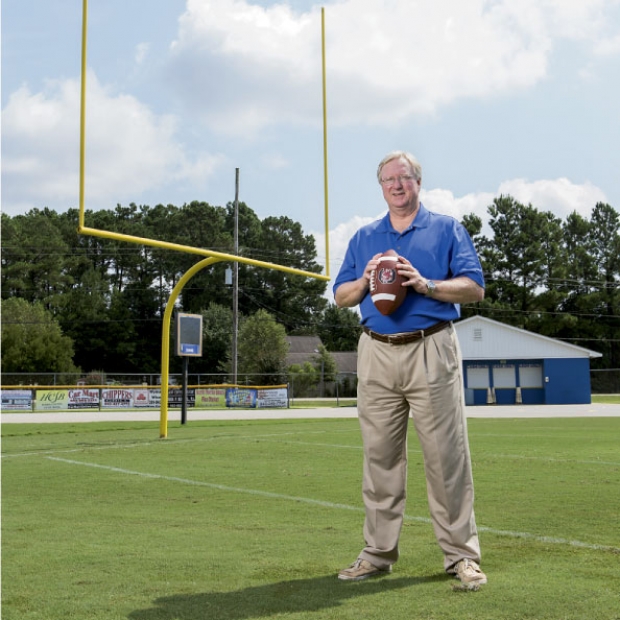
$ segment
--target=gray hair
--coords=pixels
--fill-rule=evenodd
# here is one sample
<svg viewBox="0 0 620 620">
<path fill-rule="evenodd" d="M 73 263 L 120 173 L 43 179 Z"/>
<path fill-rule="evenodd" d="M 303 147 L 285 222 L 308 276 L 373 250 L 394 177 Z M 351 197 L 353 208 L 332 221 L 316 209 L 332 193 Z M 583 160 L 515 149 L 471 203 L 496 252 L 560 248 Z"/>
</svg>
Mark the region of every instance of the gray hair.
<svg viewBox="0 0 620 620">
<path fill-rule="evenodd" d="M 405 151 L 393 151 L 382 159 L 378 166 L 377 173 L 377 178 L 380 184 L 381 182 L 381 175 L 382 169 L 387 163 L 396 159 L 400 159 L 405 161 L 411 166 L 413 175 L 417 181 L 421 181 L 422 175 L 422 169 L 420 164 L 416 158 L 412 154 Z"/>
</svg>

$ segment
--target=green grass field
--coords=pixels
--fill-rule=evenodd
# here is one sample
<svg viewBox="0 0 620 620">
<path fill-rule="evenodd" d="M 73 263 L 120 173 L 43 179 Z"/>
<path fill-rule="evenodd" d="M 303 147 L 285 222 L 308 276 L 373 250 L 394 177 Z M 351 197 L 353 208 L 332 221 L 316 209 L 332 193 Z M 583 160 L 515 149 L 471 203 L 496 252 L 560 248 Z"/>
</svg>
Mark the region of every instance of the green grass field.
<svg viewBox="0 0 620 620">
<path fill-rule="evenodd" d="M 620 404 L 620 394 L 593 394 L 591 398 L 593 403 L 616 404 Z"/>
<path fill-rule="evenodd" d="M 535 619 L 620 620 L 620 418 L 567 419 L 472 419 L 469 423 L 477 498 L 475 507 L 489 584 L 477 592 L 453 591 L 454 580 L 442 572 L 442 557 L 429 524 L 421 457 L 414 432 L 409 441 L 409 492 L 406 520 L 401 539 L 401 558 L 390 577 L 356 583 L 338 582 L 336 571 L 354 560 L 362 546 L 361 443 L 356 419 L 193 422 L 186 426 L 170 425 L 168 440 L 159 440 L 157 423 L 117 423 L 4 425 L 2 448 L 2 620 L 237 620 L 271 618 L 293 620 Z"/>
</svg>

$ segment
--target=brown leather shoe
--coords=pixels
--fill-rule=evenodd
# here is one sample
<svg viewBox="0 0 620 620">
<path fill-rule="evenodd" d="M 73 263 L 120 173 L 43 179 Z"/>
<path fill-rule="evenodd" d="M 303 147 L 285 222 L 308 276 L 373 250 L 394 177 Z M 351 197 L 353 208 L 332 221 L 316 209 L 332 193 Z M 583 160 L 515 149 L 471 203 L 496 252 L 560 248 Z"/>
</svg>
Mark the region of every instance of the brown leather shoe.
<svg viewBox="0 0 620 620">
<path fill-rule="evenodd" d="M 360 581 L 371 577 L 385 575 L 391 573 L 391 565 L 386 569 L 379 569 L 366 560 L 359 558 L 352 564 L 339 572 L 338 577 L 341 580 Z"/>
<path fill-rule="evenodd" d="M 462 559 L 454 567 L 455 576 L 460 580 L 463 585 L 469 588 L 474 589 L 487 583 L 487 578 L 475 561 L 468 559 Z"/>
</svg>

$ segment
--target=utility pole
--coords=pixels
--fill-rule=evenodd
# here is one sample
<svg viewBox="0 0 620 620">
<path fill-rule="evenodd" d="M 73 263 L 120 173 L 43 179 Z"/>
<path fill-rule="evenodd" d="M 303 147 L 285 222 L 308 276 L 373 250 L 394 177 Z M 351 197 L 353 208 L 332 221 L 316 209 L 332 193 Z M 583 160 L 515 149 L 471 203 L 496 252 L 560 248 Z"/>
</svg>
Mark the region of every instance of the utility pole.
<svg viewBox="0 0 620 620">
<path fill-rule="evenodd" d="M 234 261 L 233 268 L 233 322 L 232 345 L 232 372 L 233 384 L 236 385 L 238 372 L 237 370 L 238 328 L 238 273 L 239 265 L 238 261 Z M 239 168 L 236 168 L 235 179 L 234 223 L 234 254 L 238 257 L 239 249 L 238 226 L 238 218 L 239 206 L 238 202 L 239 188 Z"/>
</svg>

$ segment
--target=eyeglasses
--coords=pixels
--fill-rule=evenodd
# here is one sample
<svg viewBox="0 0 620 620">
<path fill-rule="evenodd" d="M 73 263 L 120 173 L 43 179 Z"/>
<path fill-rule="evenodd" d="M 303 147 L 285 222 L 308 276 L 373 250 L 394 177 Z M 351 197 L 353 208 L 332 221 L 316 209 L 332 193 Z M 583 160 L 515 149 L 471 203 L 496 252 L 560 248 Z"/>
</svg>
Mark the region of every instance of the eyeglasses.
<svg viewBox="0 0 620 620">
<path fill-rule="evenodd" d="M 403 185 L 408 182 L 414 179 L 414 175 L 406 174 L 395 177 L 381 178 L 380 182 L 383 186 L 388 187 L 394 186 L 397 182 Z"/>
</svg>

